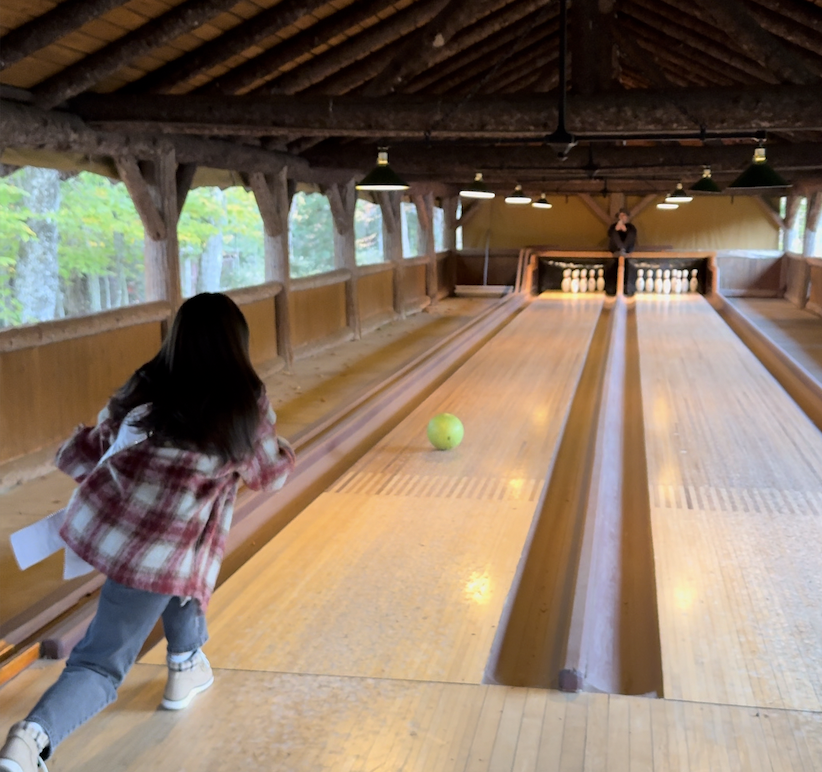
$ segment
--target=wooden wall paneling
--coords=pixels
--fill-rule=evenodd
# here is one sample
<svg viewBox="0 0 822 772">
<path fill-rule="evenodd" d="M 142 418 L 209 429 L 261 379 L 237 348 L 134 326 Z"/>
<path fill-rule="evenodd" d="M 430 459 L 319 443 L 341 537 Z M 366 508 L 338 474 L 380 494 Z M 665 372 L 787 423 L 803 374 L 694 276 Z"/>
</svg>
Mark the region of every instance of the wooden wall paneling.
<svg viewBox="0 0 822 772">
<path fill-rule="evenodd" d="M 162 323 L 154 322 L 0 354 L 0 462 L 19 457 L 67 437 L 80 422 L 93 422 L 98 412 L 117 388 L 122 385 L 135 369 L 155 355 L 162 340 Z"/>
<path fill-rule="evenodd" d="M 292 291 L 289 296 L 289 302 L 294 348 L 315 343 L 344 331 L 347 325 L 344 282 L 303 290 Z"/>
<path fill-rule="evenodd" d="M 783 258 L 785 262 L 786 288 L 784 297 L 800 309 L 804 308 L 807 302 L 810 282 L 810 267 L 804 257 L 787 254 Z"/>
<path fill-rule="evenodd" d="M 717 257 L 717 262 L 720 274 L 720 292 L 728 296 L 750 296 L 777 297 L 781 291 L 782 257 L 771 258 L 749 257 L 742 255 L 725 255 Z"/>
<path fill-rule="evenodd" d="M 407 260 L 403 267 L 402 278 L 405 305 L 404 309 L 406 313 L 415 311 L 429 304 L 429 299 L 427 293 L 427 278 L 428 264 L 423 261 L 409 264 Z"/>
<path fill-rule="evenodd" d="M 394 317 L 393 295 L 393 271 L 388 270 L 361 276 L 358 282 L 358 296 L 360 316 L 360 323 L 363 328 L 367 329 L 379 320 L 384 319 L 388 320 Z"/>
<path fill-rule="evenodd" d="M 269 298 L 242 305 L 242 311 L 249 325 L 250 333 L 249 350 L 252 363 L 258 370 L 263 371 L 270 367 L 278 355 L 275 312 L 276 295 L 275 298 Z"/>
<path fill-rule="evenodd" d="M 811 311 L 816 314 L 822 316 L 822 259 L 816 258 L 808 258 L 807 262 L 809 266 L 810 274 L 810 287 L 808 300 L 806 306 L 807 310 Z"/>
</svg>

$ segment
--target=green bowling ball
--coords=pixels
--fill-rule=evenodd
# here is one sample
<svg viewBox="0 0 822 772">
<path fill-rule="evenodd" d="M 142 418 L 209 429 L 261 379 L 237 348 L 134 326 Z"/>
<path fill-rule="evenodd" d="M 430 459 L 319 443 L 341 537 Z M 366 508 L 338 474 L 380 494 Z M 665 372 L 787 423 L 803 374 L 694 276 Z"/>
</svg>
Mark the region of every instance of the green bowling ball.
<svg viewBox="0 0 822 772">
<path fill-rule="evenodd" d="M 439 450 L 446 450 L 454 448 L 459 445 L 463 438 L 464 434 L 464 427 L 460 420 L 455 416 L 449 413 L 441 413 L 432 418 L 428 423 L 427 432 L 428 439 L 435 448 Z"/>
</svg>

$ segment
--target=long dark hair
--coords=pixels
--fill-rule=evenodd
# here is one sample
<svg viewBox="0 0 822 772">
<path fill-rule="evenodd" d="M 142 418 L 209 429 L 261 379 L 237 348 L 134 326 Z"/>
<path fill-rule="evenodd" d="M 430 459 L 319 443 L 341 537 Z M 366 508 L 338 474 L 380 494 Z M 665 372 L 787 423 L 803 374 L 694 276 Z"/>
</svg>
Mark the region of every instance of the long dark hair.
<svg viewBox="0 0 822 772">
<path fill-rule="evenodd" d="M 110 408 L 114 420 L 120 422 L 135 407 L 150 402 L 150 411 L 136 424 L 150 435 L 152 442 L 219 455 L 225 461 L 240 461 L 251 453 L 260 418 L 257 404 L 263 385 L 250 362 L 248 350 L 249 329 L 242 312 L 230 298 L 220 293 L 205 293 L 194 296 L 183 303 L 158 354 L 135 372 L 112 399 Z"/>
</svg>

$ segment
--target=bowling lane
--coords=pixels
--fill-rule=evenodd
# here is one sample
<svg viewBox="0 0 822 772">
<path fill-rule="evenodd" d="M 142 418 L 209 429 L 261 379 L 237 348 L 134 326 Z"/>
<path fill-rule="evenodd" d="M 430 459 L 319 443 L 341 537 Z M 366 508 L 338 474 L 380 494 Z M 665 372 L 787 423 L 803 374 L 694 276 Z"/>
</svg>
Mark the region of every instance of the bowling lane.
<svg viewBox="0 0 822 772">
<path fill-rule="evenodd" d="M 479 683 L 544 481 L 548 475 L 603 302 L 600 297 L 535 301 L 235 575 L 216 594 L 209 612 L 211 639 L 206 650 L 216 668 Z M 424 434 L 429 417 L 445 410 L 461 417 L 466 437 L 458 448 L 445 452 L 433 451 Z M 149 654 L 146 662 L 162 663 L 162 644 Z"/>
<path fill-rule="evenodd" d="M 657 582 L 665 698 L 780 708 L 822 710 L 822 614 L 818 613 L 822 584 L 822 435 L 701 296 L 636 299 L 645 434 Z"/>
</svg>

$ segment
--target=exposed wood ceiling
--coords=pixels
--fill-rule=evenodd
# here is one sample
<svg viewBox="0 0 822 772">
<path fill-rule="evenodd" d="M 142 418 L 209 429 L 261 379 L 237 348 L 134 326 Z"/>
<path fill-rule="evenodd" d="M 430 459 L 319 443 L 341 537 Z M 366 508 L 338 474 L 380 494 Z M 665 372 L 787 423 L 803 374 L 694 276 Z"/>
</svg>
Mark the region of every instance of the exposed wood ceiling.
<svg viewBox="0 0 822 772">
<path fill-rule="evenodd" d="M 784 175 L 797 181 L 822 178 L 822 0 L 574 0 L 570 3 L 568 128 L 582 140 L 564 163 L 541 141 L 556 127 L 560 53 L 559 0 L 157 0 L 29 0 L 0 6 L 0 147 L 38 147 L 84 153 L 91 157 L 149 153 L 162 142 L 172 142 L 181 158 L 206 165 L 234 164 L 239 172 L 271 171 L 286 162 L 296 176 L 315 180 L 367 170 L 379 144 L 390 144 L 392 165 L 410 179 L 459 184 L 475 169 L 503 188 L 517 181 L 551 190 L 663 190 L 675 180 L 699 178 L 702 164 L 711 164 L 720 183 L 745 167 L 758 137 L 767 136 L 769 158 Z M 630 138 L 644 138 L 646 147 L 636 147 Z"/>
</svg>

